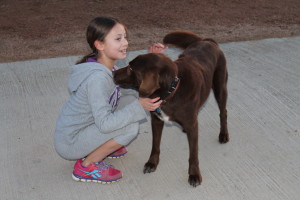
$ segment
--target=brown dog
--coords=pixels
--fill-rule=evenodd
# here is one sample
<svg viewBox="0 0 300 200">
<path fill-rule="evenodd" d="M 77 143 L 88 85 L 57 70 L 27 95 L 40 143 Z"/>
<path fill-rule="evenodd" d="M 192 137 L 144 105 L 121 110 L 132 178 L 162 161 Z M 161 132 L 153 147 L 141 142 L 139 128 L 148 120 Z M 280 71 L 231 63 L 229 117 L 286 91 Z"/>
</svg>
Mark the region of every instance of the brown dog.
<svg viewBox="0 0 300 200">
<path fill-rule="evenodd" d="M 150 173 L 155 171 L 159 162 L 160 146 L 162 131 L 165 119 L 176 122 L 182 126 L 183 130 L 187 134 L 190 154 L 189 159 L 189 184 L 195 187 L 201 183 L 202 179 L 199 167 L 198 152 L 198 112 L 207 99 L 212 88 L 220 110 L 220 125 L 219 143 L 228 143 L 229 137 L 227 127 L 227 112 L 226 108 L 227 96 L 227 82 L 228 76 L 226 66 L 226 60 L 223 53 L 216 42 L 211 39 L 203 39 L 194 33 L 183 31 L 177 31 L 169 33 L 165 36 L 163 42 L 166 44 L 172 44 L 185 50 L 183 52 L 175 62 L 163 54 L 151 53 L 138 56 L 130 62 L 128 66 L 115 72 L 114 77 L 116 84 L 125 87 L 133 87 L 137 89 L 141 97 L 161 97 L 164 101 L 161 108 L 151 113 L 151 121 L 153 136 L 153 145 L 150 157 L 144 168 L 144 173 Z"/>
</svg>

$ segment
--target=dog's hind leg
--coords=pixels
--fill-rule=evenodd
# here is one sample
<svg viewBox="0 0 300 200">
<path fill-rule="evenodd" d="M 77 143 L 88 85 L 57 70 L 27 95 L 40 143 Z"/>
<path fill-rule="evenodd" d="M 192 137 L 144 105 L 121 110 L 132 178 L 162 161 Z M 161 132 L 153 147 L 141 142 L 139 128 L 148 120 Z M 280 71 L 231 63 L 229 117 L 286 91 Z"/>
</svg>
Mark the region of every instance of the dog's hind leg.
<svg viewBox="0 0 300 200">
<path fill-rule="evenodd" d="M 226 62 L 225 58 L 223 54 L 221 54 L 219 58 L 215 73 L 214 72 L 213 83 L 213 89 L 214 95 L 218 105 L 220 112 L 220 127 L 219 142 L 222 143 L 227 143 L 229 140 L 229 136 L 227 126 L 227 108 L 226 110 L 227 98 L 228 94 L 227 90 L 227 86 L 228 74 L 226 66 Z"/>
<path fill-rule="evenodd" d="M 152 149 L 150 157 L 147 163 L 145 164 L 143 172 L 146 173 L 150 173 L 155 171 L 159 162 L 160 148 L 161 139 L 164 122 L 159 119 L 151 112 L 151 117 L 152 135 Z"/>
</svg>

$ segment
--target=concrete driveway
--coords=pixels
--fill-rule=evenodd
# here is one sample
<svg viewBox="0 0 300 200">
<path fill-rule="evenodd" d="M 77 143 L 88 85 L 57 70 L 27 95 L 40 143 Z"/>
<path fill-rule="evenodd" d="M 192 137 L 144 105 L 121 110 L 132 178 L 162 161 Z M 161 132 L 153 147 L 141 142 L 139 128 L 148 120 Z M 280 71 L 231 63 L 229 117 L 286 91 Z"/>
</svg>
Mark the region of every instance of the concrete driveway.
<svg viewBox="0 0 300 200">
<path fill-rule="evenodd" d="M 199 116 L 200 126 L 199 130 L 200 138 L 199 156 L 203 179 L 202 185 L 194 189 L 187 183 L 188 155 L 188 146 L 186 137 L 177 126 L 165 126 L 161 148 L 161 159 L 157 171 L 151 174 L 142 174 L 143 166 L 147 160 L 151 149 L 151 132 L 149 120 L 141 125 L 139 138 L 129 146 L 129 152 L 124 158 L 110 161 L 119 169 L 123 171 L 124 177 L 120 182 L 109 185 L 102 185 L 91 183 L 79 183 L 72 180 L 71 175 L 74 162 L 63 160 L 56 153 L 53 147 L 53 134 L 57 115 L 68 95 L 66 85 L 68 74 L 68 67 L 77 61 L 78 57 L 70 57 L 35 60 L 23 62 L 4 63 L 0 64 L 0 169 L 0 200 L 18 200 L 22 199 L 39 200 L 53 199 L 88 200 L 102 199 L 107 200 L 121 199 L 130 200 L 156 200 L 163 199 L 180 200 L 184 199 L 219 200 L 300 200 L 300 37 L 293 38 L 281 38 L 256 41 L 227 43 L 220 45 L 228 59 L 229 78 L 228 123 L 231 140 L 228 144 L 222 145 L 218 143 L 219 120 L 217 107 L 212 94 Z M 167 53 L 174 58 L 178 55 L 178 50 L 170 49 Z M 146 50 L 131 52 L 127 61 Z"/>
</svg>

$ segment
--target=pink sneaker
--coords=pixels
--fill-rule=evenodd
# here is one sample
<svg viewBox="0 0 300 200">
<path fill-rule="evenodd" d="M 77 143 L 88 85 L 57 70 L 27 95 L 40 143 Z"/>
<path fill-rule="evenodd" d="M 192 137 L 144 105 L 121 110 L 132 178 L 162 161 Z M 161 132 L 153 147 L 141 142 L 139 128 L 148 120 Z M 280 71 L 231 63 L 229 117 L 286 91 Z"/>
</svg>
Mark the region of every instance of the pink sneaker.
<svg viewBox="0 0 300 200">
<path fill-rule="evenodd" d="M 88 182 L 93 182 L 105 184 L 109 184 L 117 181 L 122 178 L 122 173 L 120 170 L 114 169 L 114 167 L 110 164 L 104 161 L 99 162 L 97 163 L 93 163 L 86 167 L 82 167 L 82 160 L 80 159 L 75 163 L 73 172 L 72 177 L 75 181 Z"/>
<path fill-rule="evenodd" d="M 126 147 L 124 146 L 122 147 L 116 151 L 111 154 L 106 157 L 108 158 L 119 158 L 124 156 L 128 151 Z"/>
</svg>

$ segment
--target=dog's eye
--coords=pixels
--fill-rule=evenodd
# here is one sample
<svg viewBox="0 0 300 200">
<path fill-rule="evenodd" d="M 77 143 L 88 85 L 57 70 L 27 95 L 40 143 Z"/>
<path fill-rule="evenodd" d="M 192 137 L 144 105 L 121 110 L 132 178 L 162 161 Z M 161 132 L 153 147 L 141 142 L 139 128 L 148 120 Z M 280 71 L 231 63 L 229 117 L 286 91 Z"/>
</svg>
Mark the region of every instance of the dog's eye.
<svg viewBox="0 0 300 200">
<path fill-rule="evenodd" d="M 134 72 L 134 70 L 129 64 L 127 67 L 127 75 L 130 76 L 135 83 L 136 86 L 139 86 L 141 84 L 142 76 L 141 78 L 138 72 L 137 74 L 135 70 Z"/>
<path fill-rule="evenodd" d="M 127 74 L 130 75 L 133 71 L 130 65 L 128 66 L 127 67 Z"/>
</svg>

